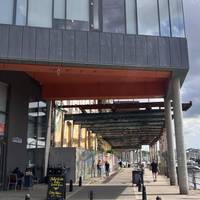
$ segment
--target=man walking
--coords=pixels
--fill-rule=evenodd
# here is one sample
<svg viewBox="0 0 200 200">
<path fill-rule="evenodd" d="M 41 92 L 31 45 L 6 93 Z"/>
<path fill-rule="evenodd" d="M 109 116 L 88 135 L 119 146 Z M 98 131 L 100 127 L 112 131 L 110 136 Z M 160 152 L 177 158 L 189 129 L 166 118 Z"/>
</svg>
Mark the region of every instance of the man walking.
<svg viewBox="0 0 200 200">
<path fill-rule="evenodd" d="M 157 179 L 158 165 L 156 161 L 154 159 L 153 162 L 151 164 L 151 168 L 153 177 L 153 181 L 156 182 L 157 180 Z"/>
</svg>

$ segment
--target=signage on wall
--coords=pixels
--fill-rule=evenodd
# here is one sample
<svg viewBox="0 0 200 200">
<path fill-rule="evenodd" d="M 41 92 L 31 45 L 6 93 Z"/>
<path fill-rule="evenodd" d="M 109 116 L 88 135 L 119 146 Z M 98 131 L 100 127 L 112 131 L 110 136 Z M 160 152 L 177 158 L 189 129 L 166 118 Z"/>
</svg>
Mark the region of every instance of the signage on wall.
<svg viewBox="0 0 200 200">
<path fill-rule="evenodd" d="M 12 140 L 13 144 L 14 143 L 22 144 L 22 138 L 18 137 L 13 137 Z"/>
<path fill-rule="evenodd" d="M 64 200 L 66 196 L 66 185 L 64 176 L 50 176 L 49 179 L 47 195 L 47 200 Z"/>
</svg>

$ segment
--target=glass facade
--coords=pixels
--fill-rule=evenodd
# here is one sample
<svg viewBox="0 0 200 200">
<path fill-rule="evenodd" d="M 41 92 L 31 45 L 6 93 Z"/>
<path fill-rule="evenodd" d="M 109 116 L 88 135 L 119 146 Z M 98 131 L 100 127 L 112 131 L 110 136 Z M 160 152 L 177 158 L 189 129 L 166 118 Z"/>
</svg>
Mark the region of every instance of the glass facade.
<svg viewBox="0 0 200 200">
<path fill-rule="evenodd" d="M 13 24 L 25 26 L 45 27 L 49 28 L 73 30 L 92 31 L 100 31 L 114 33 L 120 33 L 162 36 L 169 37 L 185 37 L 183 7 L 183 0 L 5 0 L 0 0 L 0 24 Z"/>
</svg>

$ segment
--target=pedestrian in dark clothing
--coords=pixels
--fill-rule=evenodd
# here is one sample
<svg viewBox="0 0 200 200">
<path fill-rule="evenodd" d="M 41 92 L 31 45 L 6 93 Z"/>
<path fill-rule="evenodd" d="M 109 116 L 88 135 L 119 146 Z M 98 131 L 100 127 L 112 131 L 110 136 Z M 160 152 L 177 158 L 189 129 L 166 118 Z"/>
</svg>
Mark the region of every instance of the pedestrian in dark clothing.
<svg viewBox="0 0 200 200">
<path fill-rule="evenodd" d="M 153 181 L 157 181 L 158 165 L 157 163 L 154 159 L 153 162 L 151 164 L 151 168 L 153 177 Z"/>
<path fill-rule="evenodd" d="M 22 180 L 24 176 L 24 173 L 20 171 L 21 170 L 17 167 L 11 172 L 14 174 L 16 174 L 17 178 L 17 188 L 20 189 L 22 188 L 22 183 L 23 181 Z"/>
<path fill-rule="evenodd" d="M 110 165 L 107 160 L 105 163 L 105 168 L 106 176 L 109 176 L 110 169 Z"/>
<path fill-rule="evenodd" d="M 98 177 L 101 177 L 101 160 L 98 160 L 97 167 L 97 173 Z"/>
</svg>

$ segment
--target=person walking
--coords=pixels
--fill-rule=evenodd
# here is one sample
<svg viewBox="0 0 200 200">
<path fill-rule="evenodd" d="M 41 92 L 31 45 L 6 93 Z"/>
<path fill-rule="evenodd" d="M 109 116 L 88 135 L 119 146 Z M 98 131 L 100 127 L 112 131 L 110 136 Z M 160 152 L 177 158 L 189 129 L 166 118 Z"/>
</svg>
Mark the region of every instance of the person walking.
<svg viewBox="0 0 200 200">
<path fill-rule="evenodd" d="M 106 175 L 108 178 L 110 170 L 110 165 L 108 161 L 106 161 L 105 164 L 105 169 Z"/>
<path fill-rule="evenodd" d="M 101 177 L 101 160 L 98 160 L 97 167 L 97 173 L 98 177 Z"/>
<path fill-rule="evenodd" d="M 151 168 L 153 177 L 153 181 L 155 181 L 156 183 L 157 179 L 158 168 L 158 164 L 157 163 L 154 159 L 153 162 L 151 164 Z"/>
</svg>

